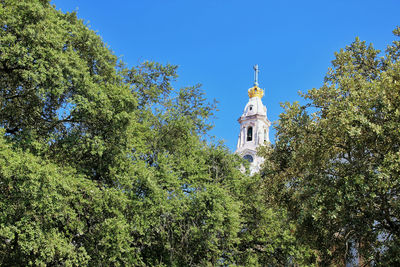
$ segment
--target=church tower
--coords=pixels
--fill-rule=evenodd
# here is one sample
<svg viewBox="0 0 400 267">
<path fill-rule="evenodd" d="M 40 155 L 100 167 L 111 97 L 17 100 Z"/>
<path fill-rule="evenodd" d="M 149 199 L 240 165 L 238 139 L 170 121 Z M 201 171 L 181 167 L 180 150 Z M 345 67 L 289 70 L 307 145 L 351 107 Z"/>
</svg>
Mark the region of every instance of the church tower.
<svg viewBox="0 0 400 267">
<path fill-rule="evenodd" d="M 240 124 L 240 130 L 237 144 L 237 148 L 235 152 L 250 162 L 250 167 L 251 175 L 259 171 L 264 159 L 256 154 L 257 152 L 257 147 L 265 143 L 269 142 L 269 128 L 271 124 L 267 117 L 267 111 L 266 106 L 264 106 L 261 99 L 265 91 L 258 86 L 258 65 L 254 65 L 254 86 L 248 89 L 249 100 L 245 107 L 242 116 L 237 120 Z"/>
</svg>

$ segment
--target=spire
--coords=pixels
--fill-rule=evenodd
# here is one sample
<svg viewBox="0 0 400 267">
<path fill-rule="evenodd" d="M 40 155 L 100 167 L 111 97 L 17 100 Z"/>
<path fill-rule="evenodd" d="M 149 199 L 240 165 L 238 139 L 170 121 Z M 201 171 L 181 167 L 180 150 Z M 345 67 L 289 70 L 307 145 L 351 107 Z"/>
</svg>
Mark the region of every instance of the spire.
<svg viewBox="0 0 400 267">
<path fill-rule="evenodd" d="M 258 76 L 259 68 L 257 64 L 253 66 L 254 72 L 254 86 L 248 90 L 249 99 L 250 98 L 257 97 L 262 98 L 264 94 L 264 90 L 259 87 L 258 86 Z"/>
<path fill-rule="evenodd" d="M 257 64 L 253 66 L 254 72 L 254 86 L 258 86 L 258 73 L 259 71 L 258 64 Z"/>
</svg>

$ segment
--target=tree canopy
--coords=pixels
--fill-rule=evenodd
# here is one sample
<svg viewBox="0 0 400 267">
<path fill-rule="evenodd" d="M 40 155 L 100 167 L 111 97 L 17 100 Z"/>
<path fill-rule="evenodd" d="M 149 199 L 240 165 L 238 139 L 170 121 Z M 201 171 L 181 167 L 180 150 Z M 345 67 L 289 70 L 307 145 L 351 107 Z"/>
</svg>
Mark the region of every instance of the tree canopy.
<svg viewBox="0 0 400 267">
<path fill-rule="evenodd" d="M 384 54 L 357 38 L 353 43 L 337 53 L 325 78 L 325 83 L 321 88 L 309 90 L 303 97 L 309 102 L 303 105 L 286 103 L 277 125 L 276 144 L 271 148 L 265 148 L 262 153 L 266 158 L 264 173 L 266 184 L 266 197 L 286 210 L 291 220 L 297 227 L 296 237 L 318 252 L 319 262 L 324 266 L 334 264 L 341 265 L 357 257 L 359 264 L 386 266 L 398 265 L 400 261 L 400 212 L 399 208 L 400 132 L 400 43 L 398 39 L 388 46 Z M 394 35 L 400 37 L 400 28 L 395 28 Z"/>
</svg>

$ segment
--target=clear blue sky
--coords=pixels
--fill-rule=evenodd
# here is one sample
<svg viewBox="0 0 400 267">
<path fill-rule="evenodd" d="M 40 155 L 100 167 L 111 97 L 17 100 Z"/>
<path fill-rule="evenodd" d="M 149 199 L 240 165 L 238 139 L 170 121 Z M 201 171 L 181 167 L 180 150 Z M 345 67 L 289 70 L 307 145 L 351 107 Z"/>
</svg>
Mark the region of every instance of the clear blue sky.
<svg viewBox="0 0 400 267">
<path fill-rule="evenodd" d="M 354 41 L 356 36 L 382 50 L 395 39 L 391 32 L 400 22 L 400 0 L 373 1 L 367 0 L 315 0 L 311 1 L 225 0 L 159 0 L 147 1 L 143 0 L 121 1 L 89 0 L 51 0 L 55 7 L 64 11 L 77 11 L 80 18 L 84 19 L 93 30 L 97 31 L 118 57 L 119 55 L 130 67 L 147 60 L 178 65 L 179 78 L 175 85 L 181 87 L 201 83 L 208 98 L 219 100 L 219 110 L 212 133 L 219 139 L 223 139 L 231 150 L 235 150 L 239 127 L 238 120 L 248 99 L 247 90 L 253 83 L 253 65 L 258 64 L 260 68 L 259 79 L 260 86 L 267 92 L 262 101 L 267 106 L 269 120 L 276 121 L 282 110 L 279 103 L 289 101 L 302 101 L 297 92 L 320 87 L 335 52 Z M 274 141 L 274 132 L 271 126 L 271 141 Z"/>
</svg>

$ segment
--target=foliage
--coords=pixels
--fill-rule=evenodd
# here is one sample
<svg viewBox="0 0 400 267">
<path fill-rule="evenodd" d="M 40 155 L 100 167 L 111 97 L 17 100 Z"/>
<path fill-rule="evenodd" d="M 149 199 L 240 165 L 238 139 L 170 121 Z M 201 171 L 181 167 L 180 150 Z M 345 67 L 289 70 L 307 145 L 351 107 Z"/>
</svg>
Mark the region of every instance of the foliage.
<svg viewBox="0 0 400 267">
<path fill-rule="evenodd" d="M 0 144 L 0 158 L 1 198 L 0 235 L 1 240 L 0 259 L 3 265 L 84 265 L 90 262 L 102 262 L 98 252 L 103 250 L 107 252 L 109 263 L 121 262 L 132 250 L 129 246 L 129 237 L 126 227 L 126 220 L 122 215 L 127 207 L 127 198 L 116 190 L 102 190 L 90 181 L 70 168 L 64 168 L 20 150 L 15 151 L 1 137 Z"/>
<path fill-rule="evenodd" d="M 400 229 L 399 175 L 400 113 L 400 78 L 399 41 L 389 45 L 384 57 L 379 58 L 380 52 L 357 38 L 351 45 L 337 53 L 321 88 L 309 90 L 304 96 L 310 103 L 305 105 L 286 103 L 277 126 L 276 143 L 272 149 L 264 149 L 263 153 L 267 158 L 264 174 L 271 178 L 268 182 L 268 197 L 288 210 L 290 218 L 298 226 L 297 237 L 319 252 L 319 263 L 324 265 L 334 264 L 343 265 L 350 257 L 351 247 L 355 247 L 364 263 L 372 263 L 376 265 L 398 265 Z M 400 28 L 394 30 L 395 36 L 400 36 Z"/>
<path fill-rule="evenodd" d="M 265 184 L 266 180 L 257 175 L 242 180 L 241 186 L 243 197 L 242 215 L 243 221 L 242 229 L 239 235 L 241 240 L 238 245 L 237 262 L 244 266 L 313 266 L 315 262 L 315 256 L 313 251 L 306 245 L 301 244 L 296 238 L 294 234 L 296 231 L 296 225 L 289 220 L 285 210 L 281 208 L 271 201 L 265 194 L 268 189 Z"/>
</svg>

